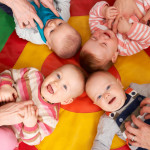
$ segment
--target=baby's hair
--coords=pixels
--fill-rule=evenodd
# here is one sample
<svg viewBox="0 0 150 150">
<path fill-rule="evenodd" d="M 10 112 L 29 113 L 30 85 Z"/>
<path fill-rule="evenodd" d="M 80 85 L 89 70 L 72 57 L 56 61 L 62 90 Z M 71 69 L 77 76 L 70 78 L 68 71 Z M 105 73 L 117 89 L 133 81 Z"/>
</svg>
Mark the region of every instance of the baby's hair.
<svg viewBox="0 0 150 150">
<path fill-rule="evenodd" d="M 81 38 L 80 34 L 76 31 L 75 30 L 74 34 L 70 35 L 67 35 L 62 42 L 63 42 L 63 45 L 61 51 L 60 49 L 59 57 L 64 58 L 64 59 L 73 57 L 80 49 L 81 45 Z"/>
<path fill-rule="evenodd" d="M 91 53 L 89 53 L 85 51 L 81 51 L 80 55 L 80 59 L 78 60 L 80 60 L 80 64 L 88 73 L 92 73 L 96 71 L 108 70 L 113 64 L 111 60 L 109 62 L 105 63 L 104 64 L 103 59 L 99 59 Z"/>
</svg>

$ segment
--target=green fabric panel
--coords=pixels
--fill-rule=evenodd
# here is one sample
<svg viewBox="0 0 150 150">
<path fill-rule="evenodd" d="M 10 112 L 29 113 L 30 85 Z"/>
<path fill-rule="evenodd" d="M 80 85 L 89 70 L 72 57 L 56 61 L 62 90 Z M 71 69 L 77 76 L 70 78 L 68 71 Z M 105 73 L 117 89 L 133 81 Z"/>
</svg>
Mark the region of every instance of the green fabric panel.
<svg viewBox="0 0 150 150">
<path fill-rule="evenodd" d="M 15 28 L 15 24 L 12 16 L 10 16 L 5 12 L 1 9 L 0 10 L 0 52 L 1 52 L 3 48 L 9 37 L 14 30 Z"/>
</svg>

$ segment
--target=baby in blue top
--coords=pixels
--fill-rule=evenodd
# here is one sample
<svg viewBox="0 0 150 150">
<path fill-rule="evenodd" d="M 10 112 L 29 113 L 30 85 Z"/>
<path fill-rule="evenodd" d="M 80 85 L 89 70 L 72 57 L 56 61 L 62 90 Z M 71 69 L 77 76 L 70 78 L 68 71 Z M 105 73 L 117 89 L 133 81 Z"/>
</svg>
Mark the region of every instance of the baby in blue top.
<svg viewBox="0 0 150 150">
<path fill-rule="evenodd" d="M 21 29 L 15 18 L 16 28 L 16 32 L 19 37 L 31 42 L 35 44 L 45 44 L 56 53 L 59 57 L 64 58 L 69 58 L 75 55 L 80 48 L 81 42 L 81 37 L 79 33 L 71 26 L 67 23 L 67 22 L 70 16 L 70 9 L 69 11 L 70 5 L 70 0 L 56 0 L 58 1 L 54 1 L 54 5 L 60 16 L 58 18 L 49 8 L 45 8 L 41 3 L 39 9 L 38 6 L 32 1 L 31 3 L 34 7 L 37 13 L 37 14 L 42 21 L 44 25 L 43 29 L 40 28 L 38 24 L 37 23 L 37 27 L 29 29 L 27 28 Z"/>
</svg>

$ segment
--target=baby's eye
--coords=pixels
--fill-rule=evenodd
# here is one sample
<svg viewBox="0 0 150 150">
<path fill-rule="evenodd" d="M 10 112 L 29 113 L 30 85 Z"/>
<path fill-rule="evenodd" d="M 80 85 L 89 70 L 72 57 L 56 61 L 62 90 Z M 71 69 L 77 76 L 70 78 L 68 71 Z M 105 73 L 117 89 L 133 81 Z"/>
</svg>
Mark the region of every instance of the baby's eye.
<svg viewBox="0 0 150 150">
<path fill-rule="evenodd" d="M 106 90 L 109 90 L 110 89 L 110 85 L 108 86 L 107 86 Z"/>
<path fill-rule="evenodd" d="M 51 30 L 50 33 L 51 33 L 55 30 Z"/>
<path fill-rule="evenodd" d="M 63 87 L 66 91 L 67 90 L 67 86 L 65 85 L 63 85 Z"/>
<path fill-rule="evenodd" d="M 58 26 L 62 25 L 62 23 L 59 23 Z"/>
<path fill-rule="evenodd" d="M 107 44 L 105 43 L 101 43 L 105 46 L 107 46 Z"/>
<path fill-rule="evenodd" d="M 93 37 L 90 38 L 95 41 L 96 39 L 97 38 L 93 36 Z"/>
<path fill-rule="evenodd" d="M 60 75 L 58 74 L 57 73 L 57 78 L 60 79 Z"/>
<path fill-rule="evenodd" d="M 99 99 L 103 96 L 101 95 L 100 95 L 96 98 Z"/>
</svg>

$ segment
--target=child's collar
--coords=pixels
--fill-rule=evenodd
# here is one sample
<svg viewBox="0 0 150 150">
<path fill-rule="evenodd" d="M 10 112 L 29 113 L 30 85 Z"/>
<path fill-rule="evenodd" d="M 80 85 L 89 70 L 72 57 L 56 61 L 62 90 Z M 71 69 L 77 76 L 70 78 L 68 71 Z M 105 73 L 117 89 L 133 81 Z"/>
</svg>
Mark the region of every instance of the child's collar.
<svg viewBox="0 0 150 150">
<path fill-rule="evenodd" d="M 45 102 L 50 104 L 53 105 L 56 103 L 52 103 L 47 100 L 41 95 L 41 96 L 44 102 L 45 100 Z"/>
</svg>

